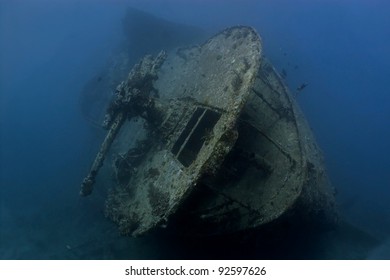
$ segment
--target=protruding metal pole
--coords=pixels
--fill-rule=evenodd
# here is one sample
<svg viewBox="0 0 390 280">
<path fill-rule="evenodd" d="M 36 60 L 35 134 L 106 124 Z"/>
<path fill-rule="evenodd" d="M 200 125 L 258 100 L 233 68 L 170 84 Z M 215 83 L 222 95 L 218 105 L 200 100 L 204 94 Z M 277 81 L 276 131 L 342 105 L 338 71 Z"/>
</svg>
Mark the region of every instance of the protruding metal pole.
<svg viewBox="0 0 390 280">
<path fill-rule="evenodd" d="M 80 195 L 86 196 L 92 193 L 93 189 L 93 184 L 95 183 L 95 179 L 97 175 L 99 170 L 103 164 L 106 155 L 115 137 L 123 123 L 125 116 L 123 112 L 119 112 L 116 117 L 109 130 L 94 161 L 89 173 L 84 179 L 81 185 Z"/>
<path fill-rule="evenodd" d="M 116 99 L 112 101 L 107 111 L 103 125 L 105 127 L 109 127 L 109 130 L 94 161 L 89 173 L 84 179 L 81 185 L 80 195 L 86 196 L 92 193 L 95 180 L 99 170 L 103 164 L 106 155 L 120 128 L 127 117 L 132 117 L 128 112 L 137 111 L 141 111 L 138 113 L 142 113 L 147 109 L 152 110 L 147 106 L 152 106 L 154 109 L 154 102 L 149 99 L 150 92 L 153 88 L 153 81 L 157 79 L 157 71 L 161 66 L 167 56 L 165 52 L 161 51 L 155 59 L 151 56 L 146 56 L 137 64 L 132 68 L 126 81 L 122 82 L 117 89 Z M 150 119 L 154 119 L 152 115 Z"/>
</svg>

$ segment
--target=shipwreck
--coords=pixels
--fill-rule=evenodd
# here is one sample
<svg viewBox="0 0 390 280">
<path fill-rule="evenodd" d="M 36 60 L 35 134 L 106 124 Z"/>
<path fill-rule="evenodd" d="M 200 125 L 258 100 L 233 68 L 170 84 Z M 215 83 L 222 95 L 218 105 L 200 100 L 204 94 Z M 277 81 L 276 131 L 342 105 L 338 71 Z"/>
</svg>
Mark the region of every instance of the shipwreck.
<svg viewBox="0 0 390 280">
<path fill-rule="evenodd" d="M 107 134 L 87 176 L 82 183 L 80 194 L 84 196 L 91 194 L 98 180 L 97 176 L 101 168 L 110 169 L 113 176 L 105 207 L 106 216 L 118 225 L 120 232 L 125 235 L 139 236 L 160 227 L 172 228 L 179 233 L 204 236 L 233 233 L 251 229 L 260 229 L 272 226 L 279 220 L 286 219 L 303 221 L 320 220 L 333 223 L 337 218 L 333 188 L 326 173 L 321 152 L 303 115 L 281 77 L 263 54 L 261 39 L 253 28 L 242 26 L 229 28 L 215 35 L 200 46 L 180 48 L 167 52 L 162 51 L 156 56 L 147 55 L 131 69 L 127 77 L 117 87 L 114 95 L 107 108 L 103 125 L 107 130 Z"/>
</svg>

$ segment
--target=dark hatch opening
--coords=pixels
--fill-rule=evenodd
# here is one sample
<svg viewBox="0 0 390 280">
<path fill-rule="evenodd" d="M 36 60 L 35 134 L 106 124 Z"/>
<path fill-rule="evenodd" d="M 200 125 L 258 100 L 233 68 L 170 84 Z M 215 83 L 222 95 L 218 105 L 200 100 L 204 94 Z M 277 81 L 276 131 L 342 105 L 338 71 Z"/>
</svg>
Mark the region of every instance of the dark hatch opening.
<svg viewBox="0 0 390 280">
<path fill-rule="evenodd" d="M 190 120 L 174 145 L 172 149 L 172 152 L 182 164 L 186 167 L 190 166 L 197 156 L 205 141 L 210 135 L 210 134 L 220 117 L 219 113 L 206 108 L 198 107 L 193 114 Z"/>
<path fill-rule="evenodd" d="M 201 108 L 197 107 L 195 111 L 191 117 L 190 121 L 187 124 L 185 128 L 174 145 L 172 149 L 172 152 L 176 157 L 178 153 L 184 142 L 199 119 L 204 112 L 205 108 Z"/>
</svg>

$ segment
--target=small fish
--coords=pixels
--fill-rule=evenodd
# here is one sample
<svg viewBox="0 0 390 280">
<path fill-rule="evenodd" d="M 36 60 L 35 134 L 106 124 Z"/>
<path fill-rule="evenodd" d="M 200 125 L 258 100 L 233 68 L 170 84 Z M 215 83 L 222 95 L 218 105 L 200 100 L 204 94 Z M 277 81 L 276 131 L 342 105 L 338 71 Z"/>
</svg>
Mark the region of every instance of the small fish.
<svg viewBox="0 0 390 280">
<path fill-rule="evenodd" d="M 287 77 L 287 73 L 285 69 L 283 68 L 281 73 L 283 78 L 286 78 Z"/>
<path fill-rule="evenodd" d="M 297 87 L 294 95 L 296 98 L 300 92 L 309 85 L 306 83 L 302 83 L 301 85 Z"/>
<path fill-rule="evenodd" d="M 306 83 L 302 83 L 299 87 L 298 86 L 296 90 L 299 92 L 301 91 L 309 85 Z"/>
</svg>

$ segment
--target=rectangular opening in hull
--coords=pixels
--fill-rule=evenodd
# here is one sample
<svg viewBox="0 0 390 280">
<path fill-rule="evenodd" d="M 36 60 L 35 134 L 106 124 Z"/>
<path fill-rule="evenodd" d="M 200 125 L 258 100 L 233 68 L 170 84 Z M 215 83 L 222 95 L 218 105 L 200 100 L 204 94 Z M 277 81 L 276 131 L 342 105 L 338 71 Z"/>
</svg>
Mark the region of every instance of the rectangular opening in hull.
<svg viewBox="0 0 390 280">
<path fill-rule="evenodd" d="M 192 129 L 196 124 L 198 121 L 200 117 L 204 112 L 205 109 L 204 108 L 200 108 L 198 107 L 193 114 L 190 119 L 185 128 L 175 143 L 172 149 L 172 152 L 176 157 L 178 153 L 183 144 L 190 133 Z"/>
<path fill-rule="evenodd" d="M 190 120 L 174 145 L 172 149 L 172 152 L 182 164 L 186 167 L 190 166 L 194 160 L 195 160 L 207 137 L 210 137 L 211 132 L 216 124 L 220 117 L 220 114 L 214 111 L 204 108 L 198 107 L 193 114 Z"/>
</svg>

